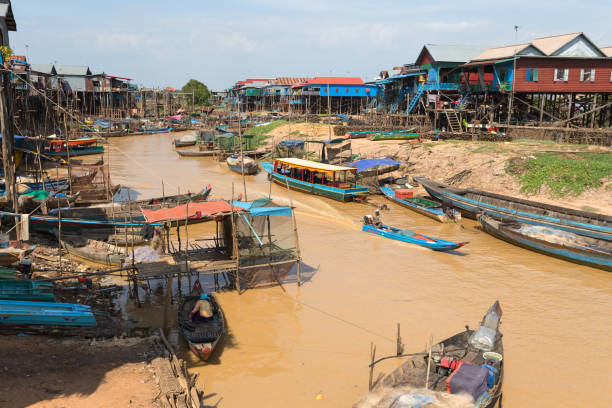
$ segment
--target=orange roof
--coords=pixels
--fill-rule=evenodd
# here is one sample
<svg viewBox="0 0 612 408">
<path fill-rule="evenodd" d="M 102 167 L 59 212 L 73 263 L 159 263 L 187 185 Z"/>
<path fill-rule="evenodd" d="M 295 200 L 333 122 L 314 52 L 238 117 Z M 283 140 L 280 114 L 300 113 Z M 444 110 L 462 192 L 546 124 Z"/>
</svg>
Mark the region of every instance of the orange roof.
<svg viewBox="0 0 612 408">
<path fill-rule="evenodd" d="M 147 221 L 150 223 L 166 221 L 176 221 L 185 220 L 186 216 L 191 220 L 195 220 L 213 216 L 222 213 L 231 212 L 231 205 L 226 201 L 221 200 L 217 201 L 213 201 L 183 204 L 172 208 L 153 210 L 141 209 L 141 210 Z"/>
</svg>

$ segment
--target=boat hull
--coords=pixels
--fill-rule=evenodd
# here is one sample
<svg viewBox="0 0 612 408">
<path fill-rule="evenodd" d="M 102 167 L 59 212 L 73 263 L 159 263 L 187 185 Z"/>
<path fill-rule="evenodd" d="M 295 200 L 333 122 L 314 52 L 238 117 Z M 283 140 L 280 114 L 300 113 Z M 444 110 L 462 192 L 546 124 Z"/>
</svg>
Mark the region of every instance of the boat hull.
<svg viewBox="0 0 612 408">
<path fill-rule="evenodd" d="M 450 201 L 454 208 L 458 208 L 464 216 L 476 220 L 479 215 L 483 213 L 496 219 L 507 221 L 516 221 L 534 225 L 541 225 L 564 230 L 576 234 L 612 241 L 612 217 L 595 215 L 592 223 L 588 219 L 589 213 L 539 203 L 476 190 L 461 190 L 421 177 L 414 177 L 415 181 L 422 185 L 431 196 L 441 201 L 445 200 Z M 489 202 L 483 201 L 486 199 L 474 200 L 459 193 L 466 193 L 479 194 L 479 197 L 490 196 Z M 492 200 L 501 201 L 507 200 L 507 206 L 492 203 Z M 512 205 L 521 206 L 521 210 L 508 208 Z M 572 217 L 580 221 L 575 221 L 570 218 Z M 602 220 L 595 219 L 600 216 Z"/>
<path fill-rule="evenodd" d="M 458 222 L 461 218 L 461 213 L 456 210 L 452 210 L 455 218 L 450 218 L 442 209 L 441 205 L 436 207 L 425 207 L 411 201 L 397 198 L 394 193 L 393 190 L 387 187 L 381 187 L 381 190 L 387 199 L 397 204 L 442 223 L 451 222 Z"/>
<path fill-rule="evenodd" d="M 20 280 L 5 280 L 0 282 L 0 300 L 13 300 L 36 301 L 54 302 L 53 284 L 49 282 L 40 282 Z"/>
<path fill-rule="evenodd" d="M 400 234 L 397 228 L 387 226 L 383 226 L 383 228 L 377 228 L 372 225 L 364 224 L 362 228 L 363 231 L 395 240 L 408 243 L 414 244 L 437 251 L 448 251 L 457 249 L 467 244 L 467 242 L 462 242 L 458 243 L 447 241 L 425 236 L 415 235 L 414 237 Z"/>
<path fill-rule="evenodd" d="M 290 178 L 279 174 L 273 171 L 272 164 L 263 162 L 261 165 L 271 176 L 274 182 L 284 187 L 289 186 L 290 189 L 303 192 L 322 196 L 336 200 L 346 202 L 369 195 L 368 187 L 360 187 L 348 189 L 343 189 L 315 184 Z"/>
<path fill-rule="evenodd" d="M 85 305 L 44 302 L 12 301 L 13 300 L 0 300 L 0 324 L 5 325 L 42 325 L 65 326 L 83 326 L 87 327 L 96 326 L 96 321 L 90 307 Z"/>
<path fill-rule="evenodd" d="M 70 157 L 81 156 L 85 155 L 104 154 L 104 146 L 94 146 L 86 148 L 78 149 L 70 149 L 69 151 Z M 44 154 L 48 156 L 63 157 L 67 157 L 68 153 L 64 150 L 55 152 L 53 151 L 45 151 Z"/>
<path fill-rule="evenodd" d="M 222 152 L 218 150 L 198 151 L 190 150 L 192 151 L 177 151 L 178 155 L 182 157 L 208 157 L 217 155 L 221 153 Z"/>
<path fill-rule="evenodd" d="M 211 302 L 213 309 L 213 320 L 206 322 L 192 323 L 189 314 L 195 304 L 199 299 L 199 295 L 191 295 L 185 297 L 181 303 L 178 310 L 178 320 L 182 335 L 192 352 L 203 361 L 207 361 L 215 350 L 226 329 L 225 324 L 225 319 L 222 310 L 213 295 L 209 295 L 209 302 Z M 202 335 L 207 339 L 203 341 L 198 341 L 198 335 Z M 196 330 L 192 330 L 194 325 L 197 325 Z"/>
<path fill-rule="evenodd" d="M 539 239 L 527 236 L 510 228 L 504 228 L 502 223 L 485 216 L 480 216 L 479 220 L 484 231 L 495 237 L 517 246 L 547 255 L 568 261 L 612 272 L 612 255 L 599 254 L 577 247 L 555 244 Z"/>
</svg>

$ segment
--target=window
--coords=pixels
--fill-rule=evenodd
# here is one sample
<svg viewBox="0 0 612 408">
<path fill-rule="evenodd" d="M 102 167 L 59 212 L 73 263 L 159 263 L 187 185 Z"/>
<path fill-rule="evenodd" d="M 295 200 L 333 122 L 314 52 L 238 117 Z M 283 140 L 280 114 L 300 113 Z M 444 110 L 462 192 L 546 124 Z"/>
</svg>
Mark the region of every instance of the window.
<svg viewBox="0 0 612 408">
<path fill-rule="evenodd" d="M 538 80 L 538 69 L 527 69 L 526 72 L 526 82 L 537 82 Z"/>
<path fill-rule="evenodd" d="M 569 75 L 569 69 L 567 68 L 562 68 L 560 69 L 555 69 L 554 74 L 554 81 L 557 82 L 561 81 L 566 82 L 568 81 Z"/>
<path fill-rule="evenodd" d="M 581 69 L 581 73 L 580 80 L 582 82 L 594 82 L 595 78 L 595 70 L 593 69 Z"/>
</svg>

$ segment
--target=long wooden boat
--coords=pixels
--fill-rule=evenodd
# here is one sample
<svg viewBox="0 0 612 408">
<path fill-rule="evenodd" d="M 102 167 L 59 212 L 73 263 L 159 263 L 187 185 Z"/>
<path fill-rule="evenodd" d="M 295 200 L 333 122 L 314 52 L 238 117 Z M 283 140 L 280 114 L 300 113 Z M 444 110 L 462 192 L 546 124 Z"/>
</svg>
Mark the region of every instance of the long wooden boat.
<svg viewBox="0 0 612 408">
<path fill-rule="evenodd" d="M 237 154 L 227 157 L 226 161 L 230 170 L 242 174 L 243 169 L 244 167 L 244 173 L 247 174 L 252 175 L 257 173 L 259 169 L 257 162 L 251 158 L 245 155 L 243 159 L 241 155 Z M 241 163 L 244 159 L 244 165 Z"/>
<path fill-rule="evenodd" d="M 393 190 L 388 187 L 380 187 L 381 190 L 386 198 L 404 207 L 412 210 L 420 214 L 441 222 L 458 222 L 461 218 L 461 213 L 454 209 L 449 209 L 450 217 L 443 209 L 442 205 L 438 202 L 433 201 L 418 197 L 402 198 L 398 198 Z"/>
<path fill-rule="evenodd" d="M 144 134 L 165 133 L 171 132 L 174 129 L 170 127 L 161 128 L 159 127 L 150 127 L 146 128 L 139 128 L 135 134 L 140 134 L 138 133 Z"/>
<path fill-rule="evenodd" d="M 177 154 L 182 157 L 208 157 L 218 155 L 222 154 L 222 150 L 176 150 Z"/>
<path fill-rule="evenodd" d="M 457 188 L 423 177 L 416 176 L 413 180 L 423 186 L 430 195 L 440 201 L 447 200 L 465 216 L 474 219 L 483 212 L 496 219 L 521 222 L 536 225 L 542 225 L 560 229 L 577 234 L 605 240 L 612 241 L 612 216 L 583 211 L 531 201 L 475 189 L 465 189 Z"/>
<path fill-rule="evenodd" d="M 421 135 L 417 133 L 397 133 L 393 134 L 376 134 L 372 136 L 371 135 L 371 140 L 374 141 L 397 140 L 405 140 L 416 139 L 420 137 Z"/>
<path fill-rule="evenodd" d="M 110 266 L 114 266 L 121 267 L 126 257 L 126 248 L 120 247 L 100 241 L 89 239 L 82 239 L 78 240 L 74 239 L 70 240 L 63 239 L 60 241 L 63 248 L 70 254 L 77 257 L 90 261 Z"/>
<path fill-rule="evenodd" d="M 183 147 L 194 146 L 197 142 L 197 134 L 195 133 L 191 133 L 189 134 L 183 135 L 178 138 L 174 139 L 173 143 L 176 148 Z"/>
<path fill-rule="evenodd" d="M 0 325 L 42 325 L 65 326 L 96 326 L 96 320 L 90 307 L 86 305 L 78 304 L 22 301 L 0 300 Z"/>
<path fill-rule="evenodd" d="M 412 126 L 412 128 L 401 130 L 377 130 L 361 131 L 347 132 L 346 135 L 349 139 L 364 138 L 374 135 L 379 135 L 386 134 L 390 135 L 395 134 L 407 134 L 412 132 L 417 128 Z"/>
<path fill-rule="evenodd" d="M 384 225 L 380 228 L 377 228 L 373 225 L 364 223 L 362 229 L 365 232 L 371 233 L 398 241 L 410 243 L 425 247 L 426 248 L 438 251 L 448 251 L 457 249 L 469 243 L 467 242 L 452 242 L 418 234 L 413 231 L 400 229 L 392 226 Z"/>
<path fill-rule="evenodd" d="M 178 324 L 184 338 L 187 342 L 191 351 L 203 361 L 207 361 L 215 349 L 218 343 L 226 330 L 225 323 L 225 319 L 221 308 L 213 295 L 209 293 L 208 300 L 212 304 L 213 314 L 213 318 L 209 321 L 203 322 L 199 321 L 193 322 L 189 316 L 196 303 L 200 299 L 200 295 L 194 295 L 186 296 L 181 303 L 178 310 Z"/>
<path fill-rule="evenodd" d="M 583 236 L 562 230 L 540 225 L 534 225 L 512 221 L 498 221 L 486 215 L 478 217 L 484 231 L 498 238 L 518 246 L 554 257 L 608 271 L 612 271 L 612 242 L 605 240 Z"/>
<path fill-rule="evenodd" d="M 394 358 L 409 358 L 397 368 L 375 383 L 370 391 L 354 404 L 352 408 L 393 408 L 401 406 L 417 406 L 421 407 L 436 406 L 466 406 L 466 398 L 472 400 L 473 407 L 486 408 L 500 407 L 503 397 L 504 363 L 503 337 L 498 328 L 502 313 L 499 302 L 495 302 L 482 319 L 480 327 L 475 331 L 466 326 L 466 330 L 456 334 L 431 346 L 430 350 L 398 356 L 383 357 L 373 362 L 373 366 L 382 361 Z M 423 398 L 428 400 L 422 404 L 414 405 L 403 405 L 401 401 Z M 418 392 L 422 388 L 427 388 L 427 392 Z M 484 345 L 492 339 L 492 344 Z M 477 338 L 486 342 L 475 341 Z"/>
<path fill-rule="evenodd" d="M 0 300 L 15 300 L 38 301 L 54 302 L 55 298 L 53 290 L 53 284 L 50 282 L 39 282 L 27 280 L 0 280 Z"/>
<path fill-rule="evenodd" d="M 365 197 L 369 194 L 369 189 L 356 184 L 357 177 L 355 168 L 330 165 L 311 161 L 293 158 L 277 159 L 273 164 L 269 162 L 260 162 L 261 167 L 270 174 L 274 182 L 285 187 L 289 186 L 290 189 L 323 196 L 344 202 Z"/>
</svg>

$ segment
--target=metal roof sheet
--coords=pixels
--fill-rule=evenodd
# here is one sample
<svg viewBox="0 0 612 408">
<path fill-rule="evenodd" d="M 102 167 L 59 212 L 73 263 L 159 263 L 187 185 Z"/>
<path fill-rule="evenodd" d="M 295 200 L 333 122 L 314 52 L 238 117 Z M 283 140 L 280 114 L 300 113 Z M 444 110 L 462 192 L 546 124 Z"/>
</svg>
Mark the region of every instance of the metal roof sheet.
<svg viewBox="0 0 612 408">
<path fill-rule="evenodd" d="M 35 72 L 40 73 L 51 75 L 56 73 L 53 64 L 30 64 L 30 68 L 31 72 Z"/>
<path fill-rule="evenodd" d="M 479 54 L 486 50 L 487 46 L 473 45 L 448 45 L 426 44 L 424 47 L 436 62 L 465 62 L 469 61 Z"/>
<path fill-rule="evenodd" d="M 55 65 L 55 68 L 58 75 L 82 76 L 91 75 L 91 71 L 90 71 L 89 67 L 85 66 L 67 65 Z"/>
<path fill-rule="evenodd" d="M 12 10 L 10 0 L 0 0 L 0 16 L 4 17 L 7 28 L 10 31 L 17 31 L 16 24 Z"/>
<path fill-rule="evenodd" d="M 272 85 L 292 85 L 305 82 L 309 79 L 305 77 L 277 77 L 272 83 Z"/>
<path fill-rule="evenodd" d="M 518 44 L 499 47 L 490 48 L 474 57 L 471 61 L 491 60 L 498 59 L 511 58 L 525 50 L 531 47 L 535 47 L 530 43 L 525 43 L 523 44 Z"/>
<path fill-rule="evenodd" d="M 315 77 L 307 80 L 308 81 L 304 84 L 313 85 L 365 85 L 362 79 L 358 77 Z"/>
<path fill-rule="evenodd" d="M 606 56 L 611 57 L 612 57 L 612 46 L 608 46 L 606 47 L 600 47 L 600 49 Z"/>
<path fill-rule="evenodd" d="M 277 159 L 278 162 L 285 163 L 295 167 L 306 168 L 304 169 L 316 170 L 329 172 L 342 171 L 354 171 L 355 169 L 350 167 L 338 166 L 321 163 L 312 161 L 295 158 L 283 158 L 281 159 Z"/>
<path fill-rule="evenodd" d="M 531 43 L 541 50 L 544 54 L 548 55 L 552 55 L 556 51 L 563 47 L 564 45 L 573 40 L 579 36 L 583 35 L 583 32 L 572 33 L 552 36 L 536 38 Z"/>
</svg>

